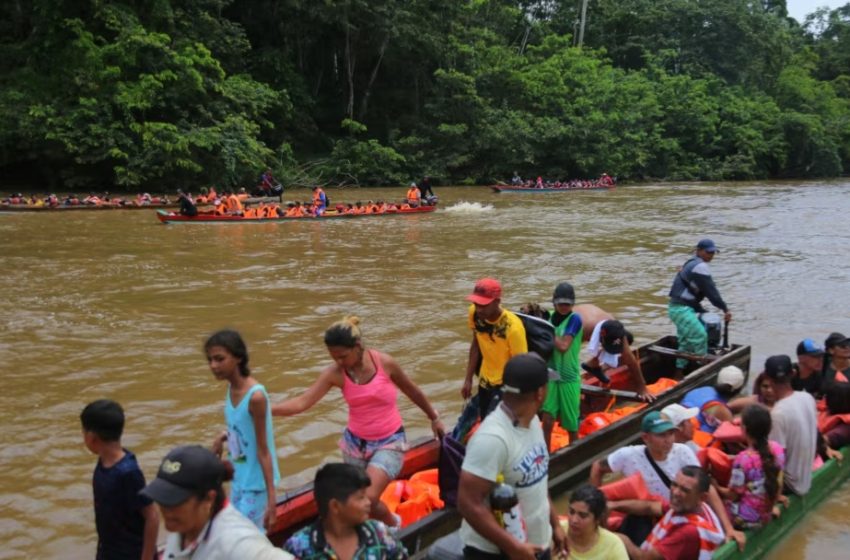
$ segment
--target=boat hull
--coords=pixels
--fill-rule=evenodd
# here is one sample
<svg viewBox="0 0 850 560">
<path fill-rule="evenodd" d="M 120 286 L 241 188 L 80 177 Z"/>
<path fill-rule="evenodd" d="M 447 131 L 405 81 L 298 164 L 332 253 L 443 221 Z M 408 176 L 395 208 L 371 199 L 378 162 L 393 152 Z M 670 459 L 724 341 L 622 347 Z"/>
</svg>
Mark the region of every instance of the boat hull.
<svg viewBox="0 0 850 560">
<path fill-rule="evenodd" d="M 539 188 L 531 187 L 519 187 L 495 185 L 488 187 L 496 193 L 508 192 L 513 193 L 522 193 L 537 194 L 541 193 L 574 192 L 596 191 L 605 190 L 613 190 L 615 186 L 597 186 L 584 188 L 576 187 L 558 187 L 560 188 L 552 187 Z"/>
<path fill-rule="evenodd" d="M 157 217 L 163 224 L 180 223 L 272 223 L 288 221 L 352 219 L 369 218 L 376 218 L 430 213 L 436 210 L 437 206 L 424 206 L 420 207 L 400 210 L 378 214 L 346 214 L 329 211 L 318 217 L 307 216 L 303 217 L 257 218 L 246 218 L 242 216 L 225 216 L 202 212 L 195 216 L 185 216 L 175 212 L 169 212 L 162 210 L 157 210 Z"/>
<path fill-rule="evenodd" d="M 761 529 L 745 531 L 747 536 L 745 549 L 740 552 L 734 542 L 726 543 L 714 552 L 713 560 L 757 560 L 765 557 L 786 537 L 795 530 L 808 512 L 819 505 L 850 477 L 850 445 L 841 449 L 844 459 L 841 463 L 833 459 L 826 462 L 823 467 L 814 472 L 811 489 L 804 497 L 789 496 L 789 506 L 783 510 L 780 516 Z"/>
<path fill-rule="evenodd" d="M 558 494 L 587 480 L 593 460 L 606 456 L 615 449 L 633 442 L 639 435 L 641 414 L 632 414 L 580 440 L 575 444 L 551 454 L 549 466 L 549 493 Z M 687 391 L 714 382 L 720 369 L 728 365 L 736 365 L 745 372 L 749 371 L 750 347 L 736 347 L 713 362 L 697 369 L 682 382 L 661 395 L 643 411 L 657 410 L 680 400 Z M 312 493 L 312 484 L 287 494 L 278 504 L 277 521 L 269 535 L 273 542 L 279 544 L 295 531 L 312 520 L 317 512 Z M 432 513 L 399 531 L 399 537 L 411 555 L 423 551 L 437 539 L 458 528 L 461 518 L 455 509 L 447 508 Z M 652 352 L 648 348 L 653 345 L 676 348 L 676 339 L 672 335 L 643 346 L 638 350 L 647 382 L 652 383 L 661 377 L 670 376 L 675 368 L 675 357 Z M 406 478 L 420 470 L 436 467 L 439 456 L 439 443 L 432 439 L 416 441 L 406 456 L 401 478 Z M 582 407 L 588 410 L 603 410 L 609 400 L 605 397 L 586 396 Z M 611 375 L 613 388 L 625 388 L 626 370 L 623 366 Z M 586 383 L 594 384 L 595 378 Z"/>
</svg>

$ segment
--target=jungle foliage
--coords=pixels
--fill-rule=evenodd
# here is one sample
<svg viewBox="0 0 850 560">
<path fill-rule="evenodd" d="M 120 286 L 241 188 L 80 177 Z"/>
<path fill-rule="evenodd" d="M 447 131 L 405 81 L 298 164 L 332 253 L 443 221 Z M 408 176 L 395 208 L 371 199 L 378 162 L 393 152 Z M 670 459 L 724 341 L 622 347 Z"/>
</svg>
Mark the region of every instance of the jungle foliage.
<svg viewBox="0 0 850 560">
<path fill-rule="evenodd" d="M 178 187 L 252 185 L 266 166 L 285 182 L 395 184 L 428 174 L 443 183 L 475 183 L 507 178 L 513 173 L 554 178 L 589 177 L 605 172 L 621 177 L 710 180 L 834 176 L 850 172 L 850 3 L 836 10 L 818 10 L 801 23 L 787 17 L 785 0 L 589 0 L 583 46 L 576 46 L 581 0 L 0 0 L 0 174 L 13 182 L 84 189 L 168 189 Z"/>
</svg>

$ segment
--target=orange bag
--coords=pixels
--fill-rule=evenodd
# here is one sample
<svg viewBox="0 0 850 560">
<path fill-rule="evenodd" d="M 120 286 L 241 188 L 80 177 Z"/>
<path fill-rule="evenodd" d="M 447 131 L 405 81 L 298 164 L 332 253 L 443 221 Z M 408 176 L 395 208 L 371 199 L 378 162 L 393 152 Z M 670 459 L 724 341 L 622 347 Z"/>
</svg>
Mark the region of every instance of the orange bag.
<svg viewBox="0 0 850 560">
<path fill-rule="evenodd" d="M 720 449 L 709 447 L 698 451 L 697 456 L 703 469 L 711 475 L 720 485 L 725 487 L 729 485 L 731 474 L 733 459 Z"/>
</svg>

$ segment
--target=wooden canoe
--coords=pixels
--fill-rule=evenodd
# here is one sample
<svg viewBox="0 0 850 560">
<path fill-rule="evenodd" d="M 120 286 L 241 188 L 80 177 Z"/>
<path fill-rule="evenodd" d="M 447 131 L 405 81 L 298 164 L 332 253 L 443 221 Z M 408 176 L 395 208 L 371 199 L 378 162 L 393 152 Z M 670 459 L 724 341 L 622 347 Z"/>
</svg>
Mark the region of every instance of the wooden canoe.
<svg viewBox="0 0 850 560">
<path fill-rule="evenodd" d="M 795 530 L 808 512 L 819 505 L 850 477 L 850 445 L 840 450 L 844 457 L 842 463 L 832 459 L 828 461 L 819 469 L 813 473 L 811 489 L 804 497 L 790 496 L 788 507 L 783 510 L 780 516 L 761 529 L 746 531 L 746 547 L 740 552 L 734 542 L 725 544 L 714 552 L 713 558 L 723 560 L 757 560 L 765 557 L 786 537 Z"/>
<path fill-rule="evenodd" d="M 586 481 L 593 461 L 638 438 L 642 413 L 623 417 L 624 418 L 550 455 L 549 480 L 550 492 L 557 494 Z M 728 365 L 737 365 L 747 374 L 749 368 L 750 346 L 733 346 L 731 350 L 711 363 L 699 367 L 673 388 L 661 394 L 643 410 L 659 410 L 670 403 L 679 402 L 685 393 L 697 387 L 713 383 L 720 369 Z M 277 520 L 269 535 L 273 542 L 280 544 L 295 531 L 313 520 L 316 514 L 316 507 L 310 483 L 298 489 L 284 493 L 278 503 Z M 399 535 L 411 556 L 424 550 L 437 539 L 458 528 L 461 518 L 455 509 L 447 508 L 432 513 L 399 531 Z M 676 337 L 668 336 L 638 348 L 643 371 L 648 383 L 652 383 L 663 377 L 671 377 L 675 367 L 675 357 L 649 350 L 653 344 L 668 348 L 676 348 Z M 423 439 L 413 443 L 407 453 L 400 478 L 407 478 L 417 471 L 436 467 L 439 454 L 439 443 L 432 439 Z M 583 414 L 604 409 L 609 401 L 608 397 L 586 395 L 582 402 Z M 609 372 L 613 388 L 627 388 L 627 375 L 625 367 Z M 599 383 L 594 379 L 586 379 L 586 383 L 593 385 Z"/>
<path fill-rule="evenodd" d="M 211 212 L 199 212 L 197 216 L 188 217 L 175 212 L 170 212 L 162 210 L 157 210 L 157 217 L 162 224 L 179 223 L 272 223 L 285 221 L 304 220 L 353 219 L 368 218 L 376 218 L 429 213 L 435 211 L 437 207 L 433 205 L 399 210 L 383 213 L 361 214 L 346 214 L 330 210 L 318 217 L 307 216 L 301 217 L 259 218 L 246 218 L 242 216 L 216 215 Z"/>
<path fill-rule="evenodd" d="M 528 193 L 532 194 L 537 193 L 575 192 L 607 190 L 615 189 L 615 185 L 606 186 L 600 185 L 589 187 L 545 187 L 541 188 L 533 187 L 525 187 L 505 185 L 490 185 L 489 188 L 496 193 L 508 192 L 515 193 Z"/>
<path fill-rule="evenodd" d="M 39 206 L 23 204 L 0 204 L 0 212 L 55 212 L 78 211 L 119 210 L 137 210 L 166 209 L 179 208 L 180 204 L 175 199 L 168 202 L 158 202 L 143 204 L 137 204 L 134 200 L 130 199 L 121 204 L 112 204 L 106 203 L 99 205 L 87 204 L 67 205 L 61 204 L 57 206 Z M 280 203 L 280 197 L 257 197 L 244 200 L 243 203 L 251 204 L 266 203 Z M 198 206 L 212 206 L 201 204 Z"/>
</svg>

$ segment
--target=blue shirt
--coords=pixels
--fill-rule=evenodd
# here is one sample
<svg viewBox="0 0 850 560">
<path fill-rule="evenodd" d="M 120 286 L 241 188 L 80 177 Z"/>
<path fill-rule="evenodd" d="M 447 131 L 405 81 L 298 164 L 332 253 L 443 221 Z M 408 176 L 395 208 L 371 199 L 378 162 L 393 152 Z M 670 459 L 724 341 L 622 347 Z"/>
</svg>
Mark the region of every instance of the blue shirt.
<svg viewBox="0 0 850 560">
<path fill-rule="evenodd" d="M 96 529 L 98 534 L 96 560 L 121 560 L 129 558 L 140 558 L 143 546 L 145 519 L 140 511 L 153 502 L 138 492 L 145 487 L 145 479 L 132 452 L 125 450 L 125 456 L 113 466 L 106 469 L 99 460 L 92 478 Z"/>
<path fill-rule="evenodd" d="M 700 423 L 700 430 L 708 433 L 712 433 L 716 430 L 717 426 L 708 422 L 708 418 L 703 414 L 703 407 L 710 402 L 715 401 L 726 404 L 727 399 L 723 398 L 714 387 L 708 386 L 692 390 L 685 394 L 681 402 L 682 406 L 689 408 L 694 407 L 698 407 L 700 411 L 697 417 Z"/>
</svg>

